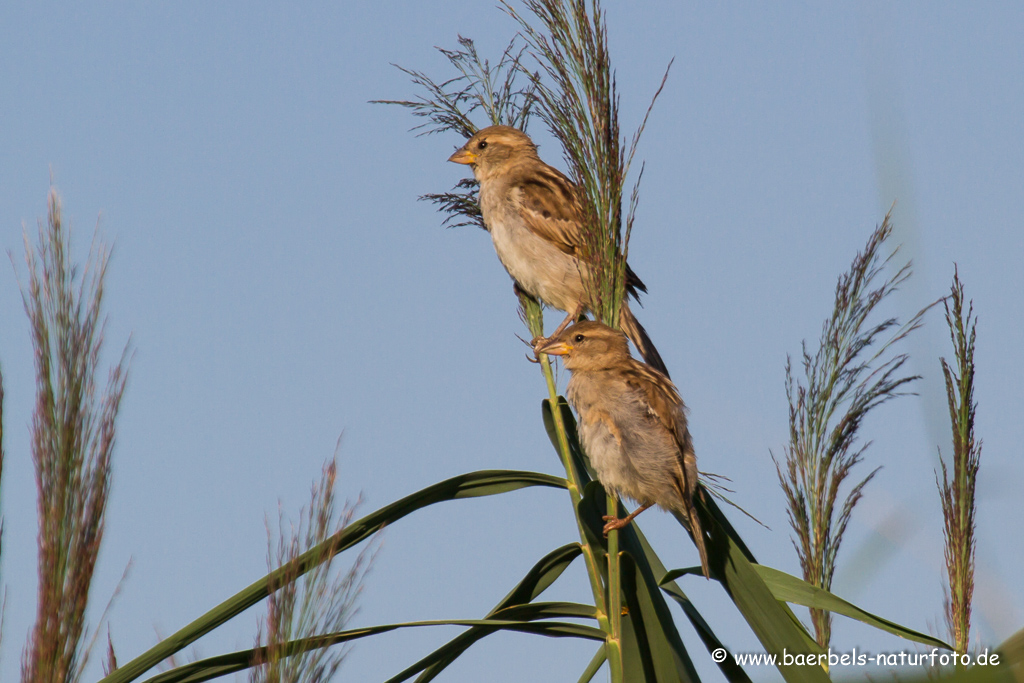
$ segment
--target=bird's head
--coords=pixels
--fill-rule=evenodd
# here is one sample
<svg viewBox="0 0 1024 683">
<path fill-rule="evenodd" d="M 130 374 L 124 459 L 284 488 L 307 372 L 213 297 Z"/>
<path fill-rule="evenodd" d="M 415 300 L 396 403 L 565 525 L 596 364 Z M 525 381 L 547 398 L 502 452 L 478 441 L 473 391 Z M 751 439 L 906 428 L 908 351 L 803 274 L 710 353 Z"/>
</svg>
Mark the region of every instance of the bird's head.
<svg viewBox="0 0 1024 683">
<path fill-rule="evenodd" d="M 627 338 L 624 334 L 601 323 L 593 321 L 583 321 L 570 326 L 559 335 L 546 341 L 536 348 L 537 353 L 562 356 L 565 367 L 571 371 L 592 371 L 608 369 L 620 365 L 630 357 Z"/>
<path fill-rule="evenodd" d="M 510 162 L 522 157 L 537 157 L 536 146 L 528 136 L 520 130 L 507 126 L 497 125 L 482 129 L 475 134 L 459 149 L 448 158 L 449 162 L 471 165 L 478 180 L 486 180 L 490 175 Z"/>
</svg>

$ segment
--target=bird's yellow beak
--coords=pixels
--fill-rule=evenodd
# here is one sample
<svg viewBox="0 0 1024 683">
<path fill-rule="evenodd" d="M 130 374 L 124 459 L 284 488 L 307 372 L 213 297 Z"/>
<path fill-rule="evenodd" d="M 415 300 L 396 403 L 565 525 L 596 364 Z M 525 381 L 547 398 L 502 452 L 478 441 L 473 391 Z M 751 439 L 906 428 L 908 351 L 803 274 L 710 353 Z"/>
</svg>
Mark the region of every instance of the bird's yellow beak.
<svg viewBox="0 0 1024 683">
<path fill-rule="evenodd" d="M 549 340 L 544 342 L 535 348 L 535 353 L 542 353 L 548 355 L 566 356 L 573 350 L 573 346 L 564 342 L 557 340 Z"/>
<path fill-rule="evenodd" d="M 461 164 L 474 164 L 477 159 L 477 155 L 464 147 L 462 147 L 449 157 L 448 161 Z"/>
</svg>

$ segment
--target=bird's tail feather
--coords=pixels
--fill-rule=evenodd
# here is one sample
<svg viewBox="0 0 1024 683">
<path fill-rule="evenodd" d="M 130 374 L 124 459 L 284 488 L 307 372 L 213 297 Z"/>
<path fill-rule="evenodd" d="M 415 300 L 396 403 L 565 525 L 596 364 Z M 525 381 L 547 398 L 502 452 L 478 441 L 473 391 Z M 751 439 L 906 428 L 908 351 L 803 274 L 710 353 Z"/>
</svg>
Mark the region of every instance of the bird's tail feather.
<svg viewBox="0 0 1024 683">
<path fill-rule="evenodd" d="M 692 535 L 699 554 L 703 573 L 706 578 L 710 579 L 710 572 L 709 563 L 704 534 L 698 515 L 696 508 L 691 500 L 689 503 L 689 509 L 688 513 Z"/>
<path fill-rule="evenodd" d="M 704 576 L 710 579 L 710 571 L 705 536 L 700 518 L 694 502 L 696 497 L 703 496 L 703 491 L 698 484 L 698 473 L 696 457 L 687 430 L 683 448 L 682 464 L 683 468 L 683 481 L 676 480 L 677 484 L 681 490 L 679 492 L 684 502 L 686 522 L 698 551 Z"/>
<path fill-rule="evenodd" d="M 637 348 L 647 364 L 669 377 L 669 372 L 656 348 L 643 327 L 632 313 L 627 302 L 623 300 L 620 312 L 620 323 L 622 330 Z"/>
</svg>

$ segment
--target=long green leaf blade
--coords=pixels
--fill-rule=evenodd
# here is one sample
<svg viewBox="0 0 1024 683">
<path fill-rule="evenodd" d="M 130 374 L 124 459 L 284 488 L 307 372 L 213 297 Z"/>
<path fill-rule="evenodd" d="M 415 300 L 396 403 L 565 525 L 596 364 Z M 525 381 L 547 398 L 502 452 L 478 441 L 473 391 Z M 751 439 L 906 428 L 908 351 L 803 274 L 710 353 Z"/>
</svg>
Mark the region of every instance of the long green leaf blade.
<svg viewBox="0 0 1024 683">
<path fill-rule="evenodd" d="M 602 630 L 574 623 L 545 621 L 533 622 L 485 619 L 481 620 L 432 620 L 382 625 L 344 631 L 317 637 L 292 641 L 285 646 L 294 655 L 307 651 L 401 629 L 443 625 L 482 627 L 536 634 L 551 637 L 571 637 L 595 640 L 604 642 L 606 636 Z M 265 648 L 257 648 L 225 654 L 181 666 L 148 679 L 146 683 L 198 683 L 255 666 Z"/>
<path fill-rule="evenodd" d="M 816 644 L 786 604 L 776 599 L 754 567 L 751 555 L 710 496 L 702 496 L 695 501 L 701 514 L 710 523 L 706 528 L 713 530 L 708 548 L 713 577 L 718 579 L 765 649 L 765 653 L 777 655 L 778 661 L 777 667 L 788 683 L 828 683 L 830 677 L 818 666 L 783 665 L 783 652 L 822 655 L 821 648 Z"/>
<path fill-rule="evenodd" d="M 625 670 L 643 671 L 645 681 L 671 683 L 688 681 L 698 683 L 700 679 L 680 638 L 663 595 L 644 566 L 640 566 L 628 551 L 622 550 L 621 557 L 623 594 L 628 611 L 628 618 L 623 618 L 623 661 Z"/>
<path fill-rule="evenodd" d="M 552 551 L 539 560 L 519 583 L 485 616 L 490 619 L 499 611 L 511 606 L 529 603 L 546 590 L 583 551 L 578 543 L 571 543 Z M 393 677 L 385 683 L 399 683 L 422 671 L 422 675 L 417 679 L 417 683 L 424 683 L 434 678 L 472 645 L 481 639 L 494 632 L 495 629 L 471 628 L 443 645 Z"/>
<path fill-rule="evenodd" d="M 939 639 L 913 630 L 868 612 L 823 589 L 808 583 L 802 579 L 774 568 L 762 565 L 753 565 L 755 569 L 778 600 L 829 611 L 833 613 L 840 614 L 909 640 L 953 651 L 953 647 Z"/>
<path fill-rule="evenodd" d="M 534 565 L 524 578 L 494 609 L 492 613 L 510 606 L 529 603 L 537 597 L 553 584 L 576 558 L 580 556 L 582 551 L 579 542 L 573 542 L 556 549 L 546 555 Z"/>
<path fill-rule="evenodd" d="M 652 575 L 660 588 L 676 601 L 681 607 L 709 653 L 719 649 L 725 650 L 729 655 L 722 662 L 715 662 L 730 683 L 751 683 L 749 676 L 731 657 L 731 653 L 717 637 L 707 622 L 680 587 L 674 581 L 638 526 L 632 525 L 645 559 L 651 568 Z M 696 573 L 700 574 L 699 567 Z"/>
<path fill-rule="evenodd" d="M 997 651 L 999 652 L 1013 664 L 1017 664 L 1024 663 L 1024 628 L 1013 634 L 997 647 Z"/>
<path fill-rule="evenodd" d="M 387 524 L 391 524 L 419 509 L 443 501 L 499 494 L 531 486 L 566 487 L 564 478 L 535 472 L 502 470 L 485 470 L 457 476 L 425 488 L 390 504 L 354 522 L 320 546 L 315 547 L 297 558 L 295 562 L 281 568 L 252 584 L 102 679 L 101 683 L 124 683 L 135 679 L 160 662 L 186 647 L 199 638 L 267 597 L 273 587 L 287 577 L 294 579 L 310 570 L 317 563 L 329 558 L 326 548 L 334 548 L 334 554 L 339 553 L 366 539 Z"/>
<path fill-rule="evenodd" d="M 602 645 L 597 651 L 592 659 L 579 678 L 578 683 L 589 683 L 607 659 L 606 646 Z"/>
</svg>

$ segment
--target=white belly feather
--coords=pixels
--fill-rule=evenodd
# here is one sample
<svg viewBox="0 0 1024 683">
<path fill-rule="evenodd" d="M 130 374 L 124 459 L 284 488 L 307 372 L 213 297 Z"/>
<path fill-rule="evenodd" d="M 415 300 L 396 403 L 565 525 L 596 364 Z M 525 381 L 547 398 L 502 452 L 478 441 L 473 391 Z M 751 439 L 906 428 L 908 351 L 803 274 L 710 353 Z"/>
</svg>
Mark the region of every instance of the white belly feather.
<svg viewBox="0 0 1024 683">
<path fill-rule="evenodd" d="M 579 270 L 579 262 L 575 257 L 562 251 L 551 242 L 531 231 L 523 222 L 514 208 L 504 203 L 489 192 L 483 192 L 481 198 L 481 206 L 497 254 L 505 268 L 522 289 L 541 300 L 544 304 L 570 313 L 584 297 L 582 280 Z"/>
</svg>

